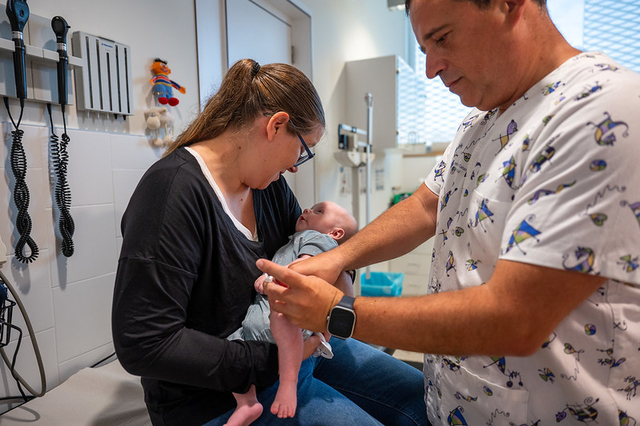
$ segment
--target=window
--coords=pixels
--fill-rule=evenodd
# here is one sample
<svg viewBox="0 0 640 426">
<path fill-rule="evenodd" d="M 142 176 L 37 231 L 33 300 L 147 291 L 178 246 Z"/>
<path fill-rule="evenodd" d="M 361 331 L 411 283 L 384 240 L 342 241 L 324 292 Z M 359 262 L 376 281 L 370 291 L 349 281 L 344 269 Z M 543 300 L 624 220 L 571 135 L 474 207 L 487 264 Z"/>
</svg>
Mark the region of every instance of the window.
<svg viewBox="0 0 640 426">
<path fill-rule="evenodd" d="M 409 31 L 410 46 L 409 53 L 409 63 L 412 63 L 417 76 L 417 80 L 422 81 L 426 95 L 424 119 L 424 123 L 416 137 L 416 143 L 424 143 L 429 147 L 434 143 L 450 142 L 463 118 L 470 112 L 471 108 L 465 106 L 460 102 L 460 98 L 448 90 L 439 78 L 431 79 L 426 78 L 426 55 L 421 51 L 412 31 Z M 407 24 L 410 29 L 410 24 L 407 20 Z"/>
<path fill-rule="evenodd" d="M 640 0 L 547 0 L 550 16 L 568 42 L 575 47 L 584 51 L 602 51 L 622 65 L 640 73 Z M 426 101 L 425 122 L 422 134 L 418 135 L 418 142 L 429 145 L 438 142 L 450 142 L 461 121 L 471 109 L 461 104 L 458 96 L 449 92 L 439 79 L 428 80 L 425 75 L 425 55 L 420 51 L 412 31 L 408 31 L 409 49 L 408 61 L 413 67 L 417 75 L 425 81 Z"/>
<path fill-rule="evenodd" d="M 640 73 L 640 0 L 585 0 L 584 11 L 584 45 L 586 50 L 601 50 L 622 65 Z"/>
</svg>

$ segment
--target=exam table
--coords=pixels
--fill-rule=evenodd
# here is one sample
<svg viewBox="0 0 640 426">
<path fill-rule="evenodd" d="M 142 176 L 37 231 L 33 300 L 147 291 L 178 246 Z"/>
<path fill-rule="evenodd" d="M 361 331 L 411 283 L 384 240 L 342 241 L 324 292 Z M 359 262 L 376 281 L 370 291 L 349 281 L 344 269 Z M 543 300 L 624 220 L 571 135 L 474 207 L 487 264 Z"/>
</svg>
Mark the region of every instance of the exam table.
<svg viewBox="0 0 640 426">
<path fill-rule="evenodd" d="M 60 385 L 54 388 L 41 397 L 32 400 L 0 416 L 0 426 L 28 426 L 32 425 L 45 426 L 63 425 L 68 426 L 150 426 L 151 424 L 144 401 L 143 389 L 140 383 L 140 378 L 127 373 L 117 360 L 100 367 L 82 369 Z"/>
</svg>

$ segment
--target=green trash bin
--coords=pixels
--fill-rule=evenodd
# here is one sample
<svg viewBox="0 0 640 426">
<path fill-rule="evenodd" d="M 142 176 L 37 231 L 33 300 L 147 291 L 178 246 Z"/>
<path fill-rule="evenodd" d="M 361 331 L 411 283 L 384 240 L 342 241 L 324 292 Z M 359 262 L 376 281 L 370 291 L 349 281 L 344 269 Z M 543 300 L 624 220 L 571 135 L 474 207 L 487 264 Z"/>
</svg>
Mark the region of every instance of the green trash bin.
<svg viewBox="0 0 640 426">
<path fill-rule="evenodd" d="M 402 285 L 404 277 L 404 273 L 390 272 L 369 272 L 370 276 L 368 280 L 365 273 L 361 277 L 361 295 L 364 296 L 378 297 L 385 296 L 391 297 L 396 296 L 400 296 L 402 292 Z"/>
</svg>

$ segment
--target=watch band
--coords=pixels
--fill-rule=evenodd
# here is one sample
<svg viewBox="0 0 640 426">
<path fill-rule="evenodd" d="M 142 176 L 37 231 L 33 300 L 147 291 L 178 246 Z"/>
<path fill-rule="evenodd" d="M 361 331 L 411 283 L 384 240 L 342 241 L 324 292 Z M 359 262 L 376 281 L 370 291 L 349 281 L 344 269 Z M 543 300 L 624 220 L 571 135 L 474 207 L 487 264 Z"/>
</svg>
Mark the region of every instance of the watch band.
<svg viewBox="0 0 640 426">
<path fill-rule="evenodd" d="M 336 306 L 347 308 L 353 311 L 354 309 L 354 304 L 355 298 L 350 296 L 344 295 L 341 299 Z"/>
</svg>

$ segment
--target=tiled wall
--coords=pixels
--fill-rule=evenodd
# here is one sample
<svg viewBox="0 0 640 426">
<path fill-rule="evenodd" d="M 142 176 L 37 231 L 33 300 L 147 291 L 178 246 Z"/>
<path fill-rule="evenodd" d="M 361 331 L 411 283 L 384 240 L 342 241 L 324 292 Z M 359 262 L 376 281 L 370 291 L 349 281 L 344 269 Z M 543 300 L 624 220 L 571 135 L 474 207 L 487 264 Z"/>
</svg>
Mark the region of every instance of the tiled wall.
<svg viewBox="0 0 640 426">
<path fill-rule="evenodd" d="M 90 365 L 113 352 L 110 322 L 112 293 L 119 249 L 121 244 L 120 221 L 131 194 L 144 171 L 161 156 L 161 150 L 152 147 L 145 136 L 105 133 L 70 129 L 68 180 L 72 199 L 71 214 L 75 222 L 74 255 L 67 259 L 60 253 L 60 240 L 57 229 L 58 210 L 53 207 L 49 165 L 49 127 L 22 124 L 23 142 L 28 163 L 27 182 L 31 195 L 29 210 L 33 223 L 32 236 L 41 250 L 36 261 L 27 265 L 17 262 L 13 254 L 18 235 L 14 225 L 16 208 L 12 198 L 14 179 L 9 160 L 9 152 L 11 145 L 11 123 L 0 123 L 4 143 L 0 147 L 0 234 L 7 248 L 7 260 L 1 270 L 19 294 L 32 323 L 43 360 L 49 389 L 53 388 L 80 369 Z M 29 337 L 23 337 L 16 367 L 19 373 L 36 391 L 41 388 L 35 355 Z M 15 382 L 0 360 L 0 397 L 19 395 Z M 24 321 L 16 306 L 12 322 L 28 334 Z M 12 342 L 4 349 L 10 357 L 16 348 L 17 333 L 12 332 Z"/>
</svg>

